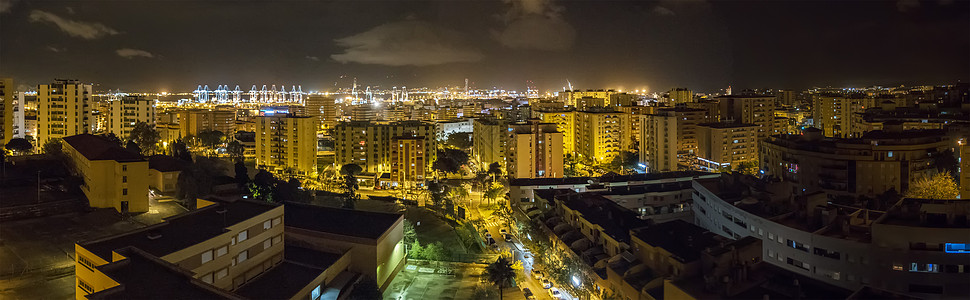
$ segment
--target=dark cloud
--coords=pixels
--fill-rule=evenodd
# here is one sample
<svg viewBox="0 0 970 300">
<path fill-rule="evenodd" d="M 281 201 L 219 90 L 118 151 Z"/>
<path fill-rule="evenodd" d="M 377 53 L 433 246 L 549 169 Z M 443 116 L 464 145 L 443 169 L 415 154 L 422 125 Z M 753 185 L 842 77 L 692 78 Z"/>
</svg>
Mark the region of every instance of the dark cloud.
<svg viewBox="0 0 970 300">
<path fill-rule="evenodd" d="M 502 17 L 506 27 L 498 31 L 493 31 L 493 35 L 503 46 L 514 49 L 551 50 L 565 50 L 571 48 L 576 38 L 575 30 L 563 17 L 563 7 L 554 4 L 551 0 L 505 0 L 510 7 Z"/>
<path fill-rule="evenodd" d="M 109 35 L 115 35 L 120 33 L 118 31 L 100 23 L 69 20 L 49 12 L 38 10 L 33 10 L 30 15 L 31 22 L 39 22 L 52 24 L 62 31 L 72 36 L 90 40 L 100 38 Z"/>
<path fill-rule="evenodd" d="M 337 45 L 344 48 L 344 53 L 330 55 L 333 60 L 343 63 L 355 63 L 394 66 L 426 66 L 462 62 L 475 62 L 482 59 L 483 55 L 480 51 L 463 45 L 459 33 L 451 30 L 436 27 L 428 22 L 413 20 L 406 20 L 397 22 L 387 23 L 358 34 L 334 40 Z"/>
</svg>

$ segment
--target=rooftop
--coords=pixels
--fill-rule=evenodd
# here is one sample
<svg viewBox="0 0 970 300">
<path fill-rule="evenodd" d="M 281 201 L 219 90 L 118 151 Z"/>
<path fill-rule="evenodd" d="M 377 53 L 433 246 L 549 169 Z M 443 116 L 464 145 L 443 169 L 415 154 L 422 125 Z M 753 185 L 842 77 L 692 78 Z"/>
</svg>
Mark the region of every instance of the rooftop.
<svg viewBox="0 0 970 300">
<path fill-rule="evenodd" d="M 240 297 L 193 278 L 191 273 L 181 270 L 175 265 L 160 259 L 136 248 L 128 248 L 121 250 L 126 259 L 97 267 L 104 273 L 121 285 L 86 296 L 90 299 L 243 299 Z"/>
<path fill-rule="evenodd" d="M 122 248 L 131 247 L 137 248 L 149 254 L 159 257 L 167 255 L 212 238 L 225 232 L 227 227 L 259 215 L 277 207 L 277 205 L 265 202 L 243 200 L 230 203 L 218 203 L 197 210 L 166 218 L 164 222 L 150 226 L 134 231 L 91 241 L 80 242 L 79 245 L 106 260 L 111 261 L 112 256 L 111 252 Z"/>
<path fill-rule="evenodd" d="M 255 280 L 246 284 L 236 291 L 239 295 L 253 299 L 289 299 L 315 279 L 341 257 L 341 255 L 316 251 L 310 249 L 287 245 L 284 250 L 285 261 L 260 276 Z"/>
<path fill-rule="evenodd" d="M 615 202 L 595 193 L 574 193 L 557 196 L 557 199 L 563 203 L 563 205 L 582 214 L 582 218 L 591 223 L 602 227 L 605 233 L 618 241 L 625 242 L 629 242 L 629 230 L 648 226 L 647 222 L 638 218 L 637 214 L 616 204 Z"/>
<path fill-rule="evenodd" d="M 697 126 L 707 127 L 714 128 L 735 128 L 754 127 L 758 127 L 758 125 L 754 124 L 750 124 L 730 122 L 717 122 L 715 123 L 706 123 L 698 124 Z"/>
<path fill-rule="evenodd" d="M 964 200 L 949 200 L 905 198 L 894 206 L 881 218 L 875 222 L 882 224 L 916 227 L 939 228 L 970 228 L 970 201 Z"/>
<path fill-rule="evenodd" d="M 702 251 L 707 248 L 719 245 L 719 241 L 715 238 L 715 234 L 700 227 L 679 219 L 650 226 L 639 230 L 634 230 L 633 234 L 639 239 L 652 246 L 662 248 L 674 255 L 676 259 L 682 262 L 688 262 L 698 260 Z"/>
<path fill-rule="evenodd" d="M 149 169 L 158 170 L 156 171 L 165 172 L 180 171 L 189 163 L 185 161 L 175 157 L 166 155 L 154 155 L 149 158 Z"/>
<path fill-rule="evenodd" d="M 106 160 L 114 160 L 120 162 L 144 161 L 144 156 L 130 151 L 113 142 L 101 137 L 89 134 L 81 134 L 62 138 L 67 143 L 87 159 L 91 161 Z"/>
<path fill-rule="evenodd" d="M 287 209 L 285 210 L 286 226 L 328 233 L 372 239 L 378 239 L 393 227 L 398 221 L 403 219 L 403 214 L 364 211 L 293 203 L 286 203 Z"/>
<path fill-rule="evenodd" d="M 717 176 L 717 173 L 713 173 L 696 171 L 672 171 L 674 172 L 651 173 L 647 173 L 627 175 L 609 174 L 598 177 L 577 177 L 555 178 L 530 178 L 512 179 L 509 185 L 516 186 L 530 186 L 553 185 L 573 185 L 578 184 L 601 183 L 649 181 L 659 180 L 661 181 L 680 178 L 686 179 L 690 179 L 707 176 Z"/>
</svg>

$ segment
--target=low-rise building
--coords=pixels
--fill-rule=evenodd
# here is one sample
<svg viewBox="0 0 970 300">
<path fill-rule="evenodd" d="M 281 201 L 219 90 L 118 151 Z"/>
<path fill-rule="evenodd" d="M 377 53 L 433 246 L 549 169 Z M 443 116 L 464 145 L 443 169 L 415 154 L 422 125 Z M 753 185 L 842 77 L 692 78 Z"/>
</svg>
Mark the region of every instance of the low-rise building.
<svg viewBox="0 0 970 300">
<path fill-rule="evenodd" d="M 135 212 L 147 212 L 149 207 L 148 190 L 149 163 L 142 155 L 127 150 L 116 143 L 101 137 L 89 134 L 82 134 L 63 138 L 63 151 L 71 160 L 75 172 L 84 179 L 81 189 L 87 198 L 91 207 L 102 208 L 113 208 L 122 213 Z"/>
<path fill-rule="evenodd" d="M 706 123 L 697 125 L 697 135 L 696 169 L 710 171 L 716 171 L 737 169 L 744 164 L 750 164 L 754 170 L 758 162 L 757 155 L 758 126 L 753 124 L 733 123 Z"/>
<path fill-rule="evenodd" d="M 188 162 L 172 156 L 164 155 L 154 155 L 149 157 L 148 172 L 148 184 L 149 188 L 164 194 L 175 193 L 179 175 Z"/>
</svg>

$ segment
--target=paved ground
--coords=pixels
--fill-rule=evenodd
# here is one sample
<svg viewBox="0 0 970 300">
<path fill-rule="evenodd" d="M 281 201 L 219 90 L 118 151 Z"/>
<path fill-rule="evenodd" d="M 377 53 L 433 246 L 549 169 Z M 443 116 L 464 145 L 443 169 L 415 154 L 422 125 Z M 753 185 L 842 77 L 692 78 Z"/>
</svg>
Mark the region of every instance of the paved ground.
<svg viewBox="0 0 970 300">
<path fill-rule="evenodd" d="M 72 298 L 74 293 L 74 246 L 77 241 L 89 240 L 133 230 L 149 224 L 160 222 L 163 217 L 176 214 L 185 210 L 173 202 L 164 202 L 152 204 L 150 212 L 127 218 L 123 217 L 112 209 L 100 209 L 85 213 L 76 213 L 0 223 L 0 299 L 65 299 Z"/>
<path fill-rule="evenodd" d="M 436 268 L 418 267 L 410 264 L 397 275 L 384 293 L 384 299 L 418 300 L 429 299 L 469 299 L 481 282 L 480 278 L 484 266 L 468 267 L 454 267 L 454 275 L 449 275 L 433 273 L 442 268 Z"/>
</svg>

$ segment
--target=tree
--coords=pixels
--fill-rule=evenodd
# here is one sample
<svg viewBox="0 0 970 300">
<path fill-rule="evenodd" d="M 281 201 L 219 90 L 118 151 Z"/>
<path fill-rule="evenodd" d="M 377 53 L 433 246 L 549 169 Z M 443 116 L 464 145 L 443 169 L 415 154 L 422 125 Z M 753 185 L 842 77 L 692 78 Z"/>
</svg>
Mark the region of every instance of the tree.
<svg viewBox="0 0 970 300">
<path fill-rule="evenodd" d="M 141 154 L 142 152 L 141 148 L 138 145 L 138 144 L 133 141 L 128 141 L 125 148 L 129 151 L 135 153 Z"/>
<path fill-rule="evenodd" d="M 42 148 L 45 154 L 53 155 L 56 156 L 62 154 L 62 143 L 60 138 L 51 138 L 44 144 Z"/>
<path fill-rule="evenodd" d="M 233 140 L 226 145 L 226 150 L 230 158 L 235 162 L 242 162 L 244 159 L 244 153 L 245 149 L 243 145 L 239 141 Z"/>
<path fill-rule="evenodd" d="M 159 133 L 150 125 L 144 122 L 138 121 L 135 124 L 129 135 L 128 140 L 137 144 L 142 151 L 141 154 L 146 155 L 154 154 L 157 148 L 157 145 L 160 139 Z"/>
<path fill-rule="evenodd" d="M 246 185 L 249 182 L 248 169 L 243 162 L 237 161 L 234 165 L 234 177 L 239 185 L 242 187 Z"/>
<path fill-rule="evenodd" d="M 195 200 L 212 192 L 215 177 L 224 176 L 227 168 L 221 164 L 225 163 L 219 160 L 199 158 L 195 163 L 189 164 L 181 171 L 177 180 L 177 198 L 182 199 L 188 207 L 193 208 Z"/>
<path fill-rule="evenodd" d="M 14 138 L 9 141 L 5 146 L 6 149 L 12 151 L 18 155 L 29 154 L 33 148 L 33 146 L 30 142 L 23 138 Z"/>
<path fill-rule="evenodd" d="M 912 198 L 935 199 L 955 199 L 959 194 L 958 186 L 952 176 L 947 171 L 929 176 L 922 176 L 910 182 L 909 190 L 906 193 L 906 197 Z"/>
<path fill-rule="evenodd" d="M 340 170 L 340 174 L 344 175 L 344 186 L 351 198 L 356 198 L 356 192 L 359 188 L 358 180 L 356 176 L 361 173 L 362 173 L 363 169 L 359 165 L 353 164 L 344 164 Z"/>
<path fill-rule="evenodd" d="M 469 159 L 468 154 L 461 150 L 447 148 L 447 149 L 437 151 L 437 159 L 432 163 L 432 169 L 446 173 L 456 174 L 461 170 L 461 166 L 467 164 Z"/>
<path fill-rule="evenodd" d="M 185 161 L 191 162 L 193 161 L 192 156 L 188 149 L 186 143 L 181 139 L 179 139 L 169 145 L 170 149 L 169 151 L 172 156 L 181 159 Z"/>
<path fill-rule="evenodd" d="M 301 203 L 309 203 L 311 198 L 309 192 L 302 189 L 301 182 L 295 178 L 291 178 L 287 181 L 277 181 L 277 182 L 273 191 L 273 197 L 274 201 L 279 202 L 291 201 Z"/>
<path fill-rule="evenodd" d="M 742 174 L 756 176 L 759 172 L 759 167 L 756 161 L 745 161 L 738 163 L 735 167 L 735 171 Z"/>
<path fill-rule="evenodd" d="M 409 220 L 405 219 L 404 222 L 404 226 L 403 243 L 406 245 L 411 245 L 416 240 L 416 228 L 414 227 L 414 223 Z"/>
<path fill-rule="evenodd" d="M 483 194 L 483 197 L 491 202 L 492 201 L 498 198 L 501 194 L 503 190 L 503 188 L 501 185 L 493 183 Z"/>
<path fill-rule="evenodd" d="M 487 172 L 491 177 L 491 181 L 494 182 L 495 178 L 502 176 L 503 172 L 502 171 L 501 166 L 498 162 L 494 162 L 490 164 L 489 163 Z"/>
<path fill-rule="evenodd" d="M 516 274 L 512 266 L 512 264 L 507 257 L 501 256 L 494 262 L 485 267 L 483 274 L 486 279 L 498 288 L 500 297 L 501 300 L 503 296 L 502 290 L 512 286 L 514 282 Z"/>
<path fill-rule="evenodd" d="M 456 133 L 449 134 L 446 140 L 446 144 L 450 146 L 454 147 L 458 149 L 467 149 L 473 146 L 472 138 L 471 133 L 460 132 Z"/>
<path fill-rule="evenodd" d="M 622 174 L 627 169 L 634 169 L 637 165 L 639 158 L 637 153 L 628 151 L 623 151 L 613 158 L 610 163 L 609 166 L 612 170 L 617 171 Z"/>
<path fill-rule="evenodd" d="M 110 132 L 105 134 L 100 135 L 101 137 L 113 142 L 118 145 L 124 145 L 120 138 L 115 134 Z"/>
<path fill-rule="evenodd" d="M 211 151 L 221 145 L 224 137 L 225 136 L 223 132 L 216 130 L 206 130 L 199 133 L 197 139 L 199 144 L 204 147 Z"/>
</svg>

